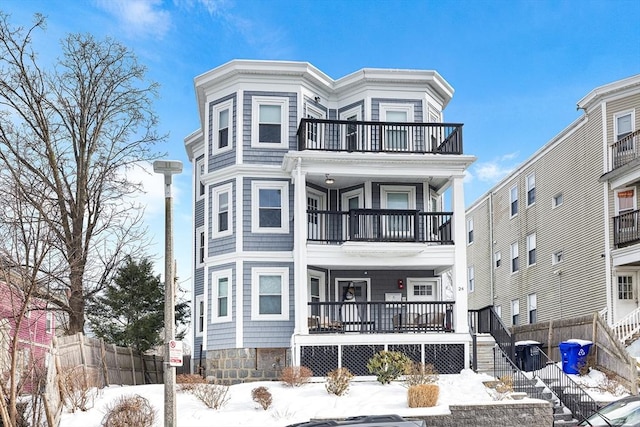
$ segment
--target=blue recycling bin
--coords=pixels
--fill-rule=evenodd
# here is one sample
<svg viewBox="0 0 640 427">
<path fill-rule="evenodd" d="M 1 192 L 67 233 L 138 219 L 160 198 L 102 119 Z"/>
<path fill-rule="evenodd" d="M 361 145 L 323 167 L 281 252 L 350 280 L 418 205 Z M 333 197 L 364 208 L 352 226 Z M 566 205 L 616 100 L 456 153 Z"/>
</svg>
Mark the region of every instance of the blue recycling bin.
<svg viewBox="0 0 640 427">
<path fill-rule="evenodd" d="M 571 339 L 560 343 L 559 348 L 562 358 L 562 367 L 564 373 L 571 374 L 579 374 L 580 367 L 584 365 L 591 347 L 593 343 L 591 341 Z"/>
</svg>

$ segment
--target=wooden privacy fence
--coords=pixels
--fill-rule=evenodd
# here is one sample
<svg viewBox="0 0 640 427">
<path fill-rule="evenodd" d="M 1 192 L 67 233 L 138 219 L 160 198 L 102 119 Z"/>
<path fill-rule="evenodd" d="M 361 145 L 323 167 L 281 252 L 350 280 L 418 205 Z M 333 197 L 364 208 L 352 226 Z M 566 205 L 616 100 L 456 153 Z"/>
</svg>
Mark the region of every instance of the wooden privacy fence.
<svg viewBox="0 0 640 427">
<path fill-rule="evenodd" d="M 95 375 L 100 386 L 119 385 L 163 384 L 163 356 L 136 354 L 131 348 L 121 347 L 111 344 L 107 344 L 101 339 L 86 337 L 82 332 L 72 336 L 57 337 L 54 343 L 60 363 L 60 369 L 82 366 L 86 374 Z"/>
</svg>

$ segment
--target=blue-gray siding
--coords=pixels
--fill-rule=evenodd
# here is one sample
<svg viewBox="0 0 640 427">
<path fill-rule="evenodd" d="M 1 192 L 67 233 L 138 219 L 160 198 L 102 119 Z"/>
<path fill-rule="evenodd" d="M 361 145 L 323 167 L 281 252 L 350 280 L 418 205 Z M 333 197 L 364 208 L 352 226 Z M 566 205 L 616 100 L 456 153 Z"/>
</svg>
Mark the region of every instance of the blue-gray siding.
<svg viewBox="0 0 640 427">
<path fill-rule="evenodd" d="M 236 94 L 233 93 L 217 100 L 213 101 L 209 104 L 209 131 L 208 138 L 209 154 L 208 171 L 211 172 L 235 164 L 236 132 L 236 121 L 237 101 Z M 218 119 L 214 117 L 214 107 L 219 104 L 229 100 L 233 100 L 230 113 L 229 134 L 229 143 L 232 148 L 231 149 L 220 154 L 213 155 L 213 131 L 215 123 L 213 122 Z"/>
<path fill-rule="evenodd" d="M 236 333 L 235 324 L 237 317 L 237 307 L 236 309 L 237 294 L 236 290 L 237 276 L 235 268 L 235 264 L 225 264 L 208 269 L 207 282 L 209 299 L 206 303 L 207 309 L 207 317 L 206 321 L 208 326 L 207 331 L 207 349 L 211 349 L 215 350 L 229 348 L 235 348 Z M 211 280 L 211 274 L 216 271 L 226 270 L 230 268 L 232 272 L 231 283 L 231 301 L 232 321 L 221 323 L 211 323 L 211 313 L 213 313 L 213 292 Z"/>
<path fill-rule="evenodd" d="M 235 206 L 236 194 L 236 189 L 235 180 L 229 180 L 220 183 L 215 186 L 210 188 L 209 206 L 208 209 L 211 214 L 207 225 L 209 237 L 207 243 L 208 257 L 234 252 L 236 247 L 236 237 L 235 233 L 236 227 Z M 232 231 L 231 235 L 221 237 L 217 237 L 213 229 L 213 216 L 216 212 L 213 204 L 217 202 L 213 196 L 213 191 L 216 187 L 225 185 L 231 183 L 231 193 L 229 203 L 229 226 Z"/>
</svg>

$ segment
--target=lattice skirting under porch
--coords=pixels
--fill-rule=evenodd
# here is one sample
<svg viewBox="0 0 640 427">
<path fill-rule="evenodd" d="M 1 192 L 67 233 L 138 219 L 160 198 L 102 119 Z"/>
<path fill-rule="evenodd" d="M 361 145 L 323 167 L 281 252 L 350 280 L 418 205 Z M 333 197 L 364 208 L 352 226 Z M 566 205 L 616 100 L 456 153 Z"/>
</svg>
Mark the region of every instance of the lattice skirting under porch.
<svg viewBox="0 0 640 427">
<path fill-rule="evenodd" d="M 315 376 L 326 376 L 328 372 L 339 367 L 348 368 L 355 376 L 366 376 L 371 375 L 366 368 L 367 361 L 378 352 L 383 350 L 403 352 L 413 361 L 433 365 L 439 374 L 458 374 L 464 367 L 464 344 L 393 344 L 361 345 L 340 345 L 301 346 L 300 351 L 300 365 L 310 368 Z"/>
</svg>

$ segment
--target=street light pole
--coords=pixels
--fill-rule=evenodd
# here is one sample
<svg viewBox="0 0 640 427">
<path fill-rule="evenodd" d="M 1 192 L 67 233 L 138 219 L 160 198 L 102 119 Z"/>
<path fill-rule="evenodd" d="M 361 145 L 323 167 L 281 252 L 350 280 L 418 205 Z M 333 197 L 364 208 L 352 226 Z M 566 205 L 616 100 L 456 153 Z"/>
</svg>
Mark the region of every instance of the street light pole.
<svg viewBox="0 0 640 427">
<path fill-rule="evenodd" d="M 164 276 L 165 292 L 164 323 L 165 330 L 164 375 L 164 427 L 174 427 L 176 419 L 175 385 L 176 379 L 175 368 L 169 364 L 170 358 L 170 352 L 169 343 L 174 340 L 175 330 L 175 308 L 173 260 L 172 197 L 171 191 L 172 177 L 173 174 L 178 174 L 182 172 L 182 162 L 178 161 L 166 161 L 158 160 L 153 163 L 154 173 L 164 174 L 165 202 L 165 272 Z"/>
</svg>

